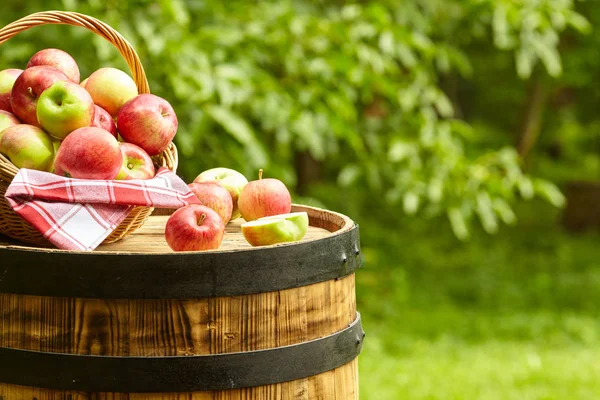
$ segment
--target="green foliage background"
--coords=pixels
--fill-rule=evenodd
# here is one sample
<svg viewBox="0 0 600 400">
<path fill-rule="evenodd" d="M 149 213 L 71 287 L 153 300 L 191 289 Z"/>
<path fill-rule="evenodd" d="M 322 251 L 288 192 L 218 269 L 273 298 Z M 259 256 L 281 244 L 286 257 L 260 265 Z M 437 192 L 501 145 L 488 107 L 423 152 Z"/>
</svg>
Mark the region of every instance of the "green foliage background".
<svg viewBox="0 0 600 400">
<path fill-rule="evenodd" d="M 598 116 L 600 65 L 600 37 L 593 29 L 600 21 L 600 5 L 570 0 L 394 0 L 358 1 L 74 0 L 7 1 L 2 5 L 2 25 L 34 12 L 53 9 L 79 11 L 103 20 L 127 38 L 141 57 L 152 92 L 171 101 L 181 123 L 176 139 L 181 162 L 178 173 L 189 181 L 204 169 L 221 166 L 237 169 L 251 179 L 261 167 L 267 176 L 280 178 L 293 190 L 295 202 L 320 205 L 349 215 L 360 223 L 366 266 L 358 275 L 359 302 L 369 334 L 361 364 L 361 395 L 367 399 L 535 399 L 596 398 L 600 393 L 593 364 L 600 333 L 593 310 L 598 298 L 594 288 L 600 274 L 594 234 L 578 238 L 565 234 L 556 225 L 565 199 L 559 187 L 572 179 L 597 180 L 600 176 L 600 120 Z M 0 68 L 23 67 L 36 50 L 54 46 L 70 52 L 78 61 L 83 78 L 102 65 L 128 69 L 116 50 L 102 39 L 81 28 L 45 25 L 20 34 L 1 46 Z M 311 165 L 314 176 L 299 166 Z M 536 95 L 543 100 L 536 109 Z"/>
</svg>

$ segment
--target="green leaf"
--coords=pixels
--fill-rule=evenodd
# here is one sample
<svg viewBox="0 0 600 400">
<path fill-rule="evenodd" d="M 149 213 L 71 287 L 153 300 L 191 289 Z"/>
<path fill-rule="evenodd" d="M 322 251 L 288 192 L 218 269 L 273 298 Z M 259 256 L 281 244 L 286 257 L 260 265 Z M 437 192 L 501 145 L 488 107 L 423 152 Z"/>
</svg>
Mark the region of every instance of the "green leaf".
<svg viewBox="0 0 600 400">
<path fill-rule="evenodd" d="M 406 141 L 400 139 L 396 139 L 390 146 L 388 152 L 388 160 L 391 162 L 396 163 L 413 156 L 416 152 L 416 147 L 414 143 Z"/>
<path fill-rule="evenodd" d="M 519 76 L 523 79 L 527 78 L 532 74 L 535 58 L 534 54 L 528 49 L 520 47 L 516 54 L 516 62 L 517 72 Z"/>
<path fill-rule="evenodd" d="M 525 176 L 523 176 L 518 180 L 517 185 L 521 195 L 524 199 L 529 200 L 533 198 L 535 193 L 533 183 L 529 177 Z"/>
<path fill-rule="evenodd" d="M 204 110 L 234 138 L 240 143 L 246 147 L 247 153 L 249 160 L 254 167 L 260 167 L 266 165 L 268 161 L 268 157 L 262 145 L 257 139 L 253 131 L 244 119 L 234 112 L 229 109 L 216 105 L 207 105 Z"/>
<path fill-rule="evenodd" d="M 536 179 L 533 184 L 535 189 L 535 192 L 539 194 L 553 205 L 553 206 L 561 208 L 565 206 L 566 202 L 566 199 L 557 186 L 550 182 L 542 179 Z"/>
<path fill-rule="evenodd" d="M 466 219 L 459 207 L 450 207 L 447 211 L 447 215 L 451 225 L 451 227 L 455 235 L 458 239 L 463 241 L 468 239 L 470 235 L 469 231 L 467 227 Z"/>
<path fill-rule="evenodd" d="M 339 185 L 343 187 L 347 187 L 355 183 L 361 174 L 361 169 L 358 165 L 354 164 L 348 164 L 341 170 L 338 176 L 337 180 Z"/>
<path fill-rule="evenodd" d="M 495 198 L 492 203 L 494 211 L 499 215 L 503 222 L 509 225 L 514 225 L 517 221 L 516 216 L 509 204 L 505 200 L 501 198 Z"/>
<path fill-rule="evenodd" d="M 404 194 L 403 199 L 403 208 L 405 213 L 409 215 L 414 215 L 418 211 L 420 200 L 419 196 L 415 192 L 409 191 Z"/>
<path fill-rule="evenodd" d="M 488 193 L 483 191 L 479 191 L 477 195 L 476 200 L 476 211 L 480 218 L 483 227 L 486 232 L 492 234 L 498 232 L 498 222 L 492 207 L 492 203 L 490 197 Z"/>
</svg>

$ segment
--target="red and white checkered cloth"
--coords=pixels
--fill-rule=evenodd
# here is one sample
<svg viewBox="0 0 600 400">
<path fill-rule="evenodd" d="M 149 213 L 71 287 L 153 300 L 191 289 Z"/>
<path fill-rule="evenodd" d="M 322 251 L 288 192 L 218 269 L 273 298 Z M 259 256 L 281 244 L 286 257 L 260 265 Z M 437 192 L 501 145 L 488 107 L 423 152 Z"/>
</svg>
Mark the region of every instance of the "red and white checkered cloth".
<svg viewBox="0 0 600 400">
<path fill-rule="evenodd" d="M 55 174 L 28 169 L 21 168 L 9 186 L 5 195 L 12 208 L 22 217 L 31 224 L 51 242 L 59 248 L 71 250 L 93 250 L 124 220 L 133 206 L 147 206 L 159 208 L 176 208 L 199 202 L 186 183 L 174 173 L 165 168 L 160 168 L 154 178 L 146 180 L 90 180 L 67 178 Z"/>
</svg>

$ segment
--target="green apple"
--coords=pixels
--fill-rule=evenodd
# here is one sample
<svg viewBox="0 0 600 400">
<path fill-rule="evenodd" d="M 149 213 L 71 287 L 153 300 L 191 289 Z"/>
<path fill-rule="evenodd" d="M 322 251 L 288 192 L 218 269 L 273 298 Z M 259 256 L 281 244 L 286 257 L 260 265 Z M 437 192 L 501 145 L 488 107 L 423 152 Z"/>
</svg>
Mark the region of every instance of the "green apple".
<svg viewBox="0 0 600 400">
<path fill-rule="evenodd" d="M 238 218 L 241 216 L 238 206 L 238 200 L 240 193 L 248 181 L 244 175 L 233 169 L 221 167 L 217 167 L 205 171 L 199 174 L 194 180 L 195 183 L 210 182 L 216 183 L 227 189 L 232 198 L 233 206 L 231 220 Z"/>
<path fill-rule="evenodd" d="M 70 81 L 57 81 L 41 93 L 37 102 L 36 115 L 41 127 L 53 137 L 59 140 L 63 140 L 68 134 L 79 128 L 91 126 L 94 122 L 95 106 L 92 98 L 86 90 L 78 84 Z"/>
<path fill-rule="evenodd" d="M 0 153 L 6 155 L 16 167 L 34 169 L 48 172 L 52 169 L 55 155 L 55 145 L 53 139 L 45 132 L 41 129 L 32 125 L 20 124 L 5 129 L 0 140 Z"/>
<path fill-rule="evenodd" d="M 290 213 L 260 218 L 259 219 L 241 224 L 242 233 L 247 242 L 254 246 L 261 246 L 287 242 L 297 241 L 303 238 L 307 232 L 309 224 L 308 216 L 306 212 L 295 212 Z"/>
</svg>

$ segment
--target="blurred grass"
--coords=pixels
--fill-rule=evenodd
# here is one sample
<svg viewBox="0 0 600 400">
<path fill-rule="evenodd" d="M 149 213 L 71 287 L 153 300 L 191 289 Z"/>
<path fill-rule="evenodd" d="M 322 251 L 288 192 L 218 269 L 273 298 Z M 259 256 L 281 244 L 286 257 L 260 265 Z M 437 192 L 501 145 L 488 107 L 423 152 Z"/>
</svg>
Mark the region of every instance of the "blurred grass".
<svg viewBox="0 0 600 400">
<path fill-rule="evenodd" d="M 378 216 L 358 215 L 363 253 L 363 268 L 357 272 L 358 307 L 362 315 L 367 336 L 359 362 L 361 400 L 430 399 L 600 399 L 600 320 L 597 306 L 600 302 L 600 236 L 597 232 L 575 235 L 564 232 L 557 223 L 559 213 L 545 204 L 534 202 L 522 204 L 517 212 L 521 223 L 492 237 L 478 231 L 470 241 L 463 243 L 456 240 L 445 223 L 409 220 L 399 226 L 389 226 Z M 403 217 L 395 216 L 388 221 L 402 221 Z"/>
</svg>

